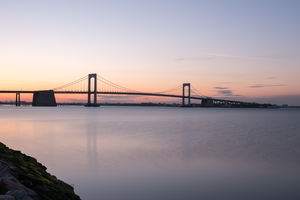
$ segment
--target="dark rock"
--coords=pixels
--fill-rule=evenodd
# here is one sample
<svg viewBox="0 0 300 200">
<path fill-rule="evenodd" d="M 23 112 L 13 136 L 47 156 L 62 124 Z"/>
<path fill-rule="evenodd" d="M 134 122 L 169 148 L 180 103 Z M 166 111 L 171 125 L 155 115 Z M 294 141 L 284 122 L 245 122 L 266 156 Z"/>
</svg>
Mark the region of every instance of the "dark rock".
<svg viewBox="0 0 300 200">
<path fill-rule="evenodd" d="M 1 190 L 0 193 L 3 194 L 7 194 L 7 192 L 12 191 L 23 191 L 27 194 L 33 197 L 37 197 L 37 194 L 32 190 L 28 188 L 23 185 L 17 180 L 14 177 L 10 176 L 12 177 L 2 179 L 0 182 L 0 186 Z"/>
<path fill-rule="evenodd" d="M 20 183 L 29 188 L 32 188 L 33 187 L 33 183 L 31 181 L 27 180 L 21 180 Z"/>
<path fill-rule="evenodd" d="M 9 191 L 10 190 L 6 187 L 7 185 L 7 184 L 1 180 L 0 183 L 0 194 L 7 194 L 5 193 Z"/>
<path fill-rule="evenodd" d="M 25 187 L 21 184 L 18 183 L 14 177 L 11 177 L 7 178 L 1 179 L 0 184 L 1 191 L 0 192 L 2 194 L 7 194 L 5 193 L 11 190 L 25 190 Z"/>
<path fill-rule="evenodd" d="M 0 200 L 14 200 L 16 199 L 12 196 L 8 195 L 0 195 Z"/>
<path fill-rule="evenodd" d="M 34 186 L 38 185 L 42 185 L 43 183 L 43 181 L 33 176 L 28 175 L 24 173 L 23 173 L 19 175 L 19 179 L 22 180 L 26 180 L 31 182 Z"/>
<path fill-rule="evenodd" d="M 26 198 L 28 194 L 28 193 L 22 190 L 15 190 L 13 191 L 9 191 L 5 194 L 8 195 L 12 196 L 17 199 L 22 199 L 22 200 Z M 31 199 L 33 198 L 28 197 Z"/>
<path fill-rule="evenodd" d="M 47 168 L 40 163 L 34 158 L 21 153 L 20 151 L 15 151 L 10 149 L 0 142 L 0 196 L 6 196 L 2 198 L 7 198 L 30 200 L 80 200 L 79 196 L 74 193 L 74 188 L 68 184 L 58 179 L 54 176 L 50 174 L 46 171 Z"/>
<path fill-rule="evenodd" d="M 43 196 L 52 197 L 56 197 L 52 195 L 54 194 L 53 193 L 48 187 L 44 186 L 35 186 L 34 189 L 36 191 L 39 193 L 45 195 Z"/>
</svg>

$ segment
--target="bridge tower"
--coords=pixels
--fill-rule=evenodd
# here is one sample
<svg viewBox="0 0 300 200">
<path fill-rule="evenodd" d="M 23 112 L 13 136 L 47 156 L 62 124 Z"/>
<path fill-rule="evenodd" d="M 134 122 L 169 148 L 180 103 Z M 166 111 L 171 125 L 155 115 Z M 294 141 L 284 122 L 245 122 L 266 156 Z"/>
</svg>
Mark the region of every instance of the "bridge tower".
<svg viewBox="0 0 300 200">
<path fill-rule="evenodd" d="M 185 106 L 185 98 L 188 98 L 188 105 L 186 106 L 191 106 L 190 99 L 190 83 L 183 83 L 183 89 L 182 102 L 182 106 Z M 185 96 L 185 87 L 188 87 L 188 96 Z"/>
<path fill-rule="evenodd" d="M 88 77 L 88 104 L 84 106 L 91 107 L 98 107 L 101 105 L 97 104 L 97 75 L 96 73 L 94 74 L 89 74 Z M 92 93 L 91 89 L 91 79 L 94 78 L 94 91 Z M 93 93 L 94 95 L 94 103 L 91 103 L 91 94 Z"/>
</svg>

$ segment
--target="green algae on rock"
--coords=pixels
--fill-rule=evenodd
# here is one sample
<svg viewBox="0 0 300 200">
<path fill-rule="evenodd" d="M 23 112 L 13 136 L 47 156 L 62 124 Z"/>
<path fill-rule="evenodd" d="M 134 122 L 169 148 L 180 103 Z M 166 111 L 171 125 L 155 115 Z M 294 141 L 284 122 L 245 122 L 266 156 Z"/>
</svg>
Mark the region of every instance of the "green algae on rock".
<svg viewBox="0 0 300 200">
<path fill-rule="evenodd" d="M 79 196 L 74 193 L 74 188 L 68 184 L 58 179 L 54 176 L 45 171 L 47 168 L 40 163 L 34 158 L 21 153 L 20 151 L 16 151 L 8 148 L 7 146 L 0 142 L 0 197 L 11 196 L 16 199 L 23 198 L 21 199 L 48 200 L 50 199 L 55 200 L 80 200 Z"/>
</svg>

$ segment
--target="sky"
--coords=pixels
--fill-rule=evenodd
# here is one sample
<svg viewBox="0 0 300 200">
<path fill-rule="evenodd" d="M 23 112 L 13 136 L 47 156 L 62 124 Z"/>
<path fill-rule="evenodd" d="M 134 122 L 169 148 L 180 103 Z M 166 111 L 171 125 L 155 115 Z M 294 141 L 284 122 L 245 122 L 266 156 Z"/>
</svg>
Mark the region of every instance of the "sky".
<svg viewBox="0 0 300 200">
<path fill-rule="evenodd" d="M 204 95 L 209 97 L 263 103 L 296 105 L 300 106 L 300 22 L 300 1 L 284 0 L 221 1 L 183 0 L 129 0 L 91 1 L 68 0 L 64 1 L 0 0 L 0 90 L 43 90 L 55 88 L 93 73 L 121 86 L 135 90 L 147 92 L 158 92 L 173 88 L 184 83 L 189 83 Z M 112 95 L 108 96 L 98 95 L 99 101 L 142 102 L 156 101 L 161 102 L 172 101 L 166 98 Z M 56 95 L 57 102 L 79 102 L 86 101 L 86 95 Z M 15 99 L 15 94 L 0 94 L 0 101 Z M 32 95 L 23 94 L 21 100 L 32 101 Z"/>
</svg>

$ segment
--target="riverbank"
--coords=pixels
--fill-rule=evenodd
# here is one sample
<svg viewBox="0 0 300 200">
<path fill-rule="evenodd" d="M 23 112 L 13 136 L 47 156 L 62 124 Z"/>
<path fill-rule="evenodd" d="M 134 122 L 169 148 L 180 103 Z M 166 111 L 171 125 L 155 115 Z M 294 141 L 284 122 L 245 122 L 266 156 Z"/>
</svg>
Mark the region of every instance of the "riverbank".
<svg viewBox="0 0 300 200">
<path fill-rule="evenodd" d="M 50 174 L 46 171 L 47 168 L 40 163 L 34 158 L 21 153 L 20 151 L 16 151 L 9 148 L 7 146 L 0 142 L 0 199 L 4 199 L 11 200 L 15 199 L 34 200 L 80 200 L 80 197 L 74 193 L 74 188 L 68 184 L 58 179 L 54 176 Z"/>
</svg>

